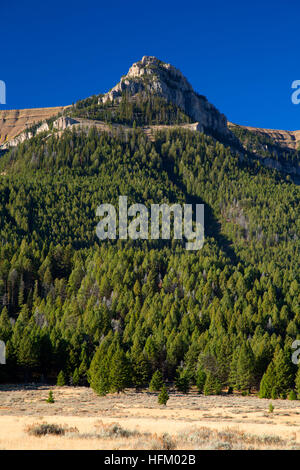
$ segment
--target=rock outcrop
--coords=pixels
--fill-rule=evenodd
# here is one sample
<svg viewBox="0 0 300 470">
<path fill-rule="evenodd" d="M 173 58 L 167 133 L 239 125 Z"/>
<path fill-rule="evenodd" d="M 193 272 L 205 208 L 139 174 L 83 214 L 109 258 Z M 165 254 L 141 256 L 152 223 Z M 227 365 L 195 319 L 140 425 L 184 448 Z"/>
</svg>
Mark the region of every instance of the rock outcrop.
<svg viewBox="0 0 300 470">
<path fill-rule="evenodd" d="M 105 103 L 108 101 L 119 102 L 125 91 L 129 96 L 133 96 L 139 93 L 152 93 L 158 95 L 175 104 L 194 120 L 198 122 L 202 131 L 213 131 L 226 136 L 229 134 L 226 117 L 222 114 L 203 96 L 196 93 L 190 84 L 180 71 L 171 65 L 163 62 L 152 56 L 144 56 L 141 61 L 133 64 L 126 75 L 122 77 L 119 83 L 107 93 L 99 98 L 99 103 Z"/>
<path fill-rule="evenodd" d="M 5 150 L 11 147 L 14 147 L 35 136 L 43 132 L 46 132 L 50 130 L 49 125 L 46 123 L 48 122 L 44 122 L 40 125 L 33 131 L 26 130 L 17 135 L 16 137 L 8 141 L 4 144 L 1 147 L 2 150 Z"/>
<path fill-rule="evenodd" d="M 241 128 L 258 135 L 272 139 L 274 142 L 276 144 L 283 148 L 287 148 L 289 149 L 296 150 L 299 148 L 300 140 L 300 130 L 292 131 L 259 128 L 239 125 L 237 126 Z M 228 123 L 228 129 L 233 128 L 237 125 L 229 122 Z"/>
<path fill-rule="evenodd" d="M 58 130 L 63 131 L 68 128 L 74 125 L 79 123 L 79 121 L 68 116 L 62 116 L 53 122 L 53 128 Z"/>
<path fill-rule="evenodd" d="M 33 125 L 46 120 L 58 114 L 63 111 L 66 107 L 53 107 L 49 108 L 39 108 L 16 110 L 0 110 L 0 147 L 6 143 L 11 143 L 14 139 Z M 25 140 L 26 136 L 24 134 L 20 141 Z"/>
</svg>

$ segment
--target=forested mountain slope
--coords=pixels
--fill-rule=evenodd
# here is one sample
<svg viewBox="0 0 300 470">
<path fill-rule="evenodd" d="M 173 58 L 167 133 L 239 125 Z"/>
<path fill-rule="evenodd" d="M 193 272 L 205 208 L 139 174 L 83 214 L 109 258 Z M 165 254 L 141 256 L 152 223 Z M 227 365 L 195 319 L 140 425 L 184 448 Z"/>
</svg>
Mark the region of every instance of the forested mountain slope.
<svg viewBox="0 0 300 470">
<path fill-rule="evenodd" d="M 90 383 L 97 392 L 119 391 L 129 384 L 138 387 L 147 385 L 156 369 L 161 371 L 165 380 L 176 381 L 178 388 L 195 382 L 201 392 L 216 393 L 229 387 L 246 392 L 261 388 L 261 396 L 285 396 L 298 385 L 300 393 L 299 374 L 291 359 L 291 344 L 299 335 L 300 316 L 299 257 L 299 204 L 300 188 L 278 171 L 265 168 L 247 152 L 233 145 L 234 139 L 213 129 L 197 132 L 186 129 L 159 130 L 151 140 L 139 126 L 159 123 L 176 124 L 193 120 L 180 107 L 155 94 L 136 96 L 134 101 L 126 94 L 116 103 L 104 103 L 92 98 L 73 106 L 70 115 L 99 118 L 109 123 L 119 122 L 131 127 L 130 133 L 100 131 L 92 127 L 88 130 L 71 128 L 57 133 L 41 133 L 6 152 L 0 160 L 1 236 L 0 259 L 0 337 L 7 343 L 7 366 L 0 369 L 1 381 L 40 380 L 41 374 L 48 380 L 56 380 L 57 375 L 78 384 Z M 99 204 L 108 202 L 117 206 L 119 195 L 128 195 L 128 203 L 143 202 L 148 208 L 153 202 L 205 203 L 205 242 L 201 251 L 187 252 L 182 241 L 99 241 L 95 231 L 97 223 L 96 209 Z"/>
</svg>

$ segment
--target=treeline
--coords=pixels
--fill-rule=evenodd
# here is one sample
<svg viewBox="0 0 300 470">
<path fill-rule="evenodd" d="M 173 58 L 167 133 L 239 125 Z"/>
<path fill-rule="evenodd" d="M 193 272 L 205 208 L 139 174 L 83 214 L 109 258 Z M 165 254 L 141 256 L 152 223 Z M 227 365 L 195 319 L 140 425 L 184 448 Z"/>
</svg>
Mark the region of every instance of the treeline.
<svg viewBox="0 0 300 470">
<path fill-rule="evenodd" d="M 291 346 L 299 330 L 300 318 L 295 299 L 299 300 L 300 290 L 298 282 L 285 277 L 275 288 L 276 278 L 264 275 L 254 268 L 228 267 L 228 261 L 212 243 L 208 243 L 199 254 L 188 254 L 179 247 L 175 252 L 167 248 L 156 250 L 104 246 L 82 251 L 73 251 L 71 247 L 51 247 L 45 257 L 33 242 L 29 245 L 23 241 L 19 252 L 1 264 L 2 301 L 4 305 L 0 317 L 0 336 L 7 344 L 7 365 L 1 369 L 2 381 L 40 380 L 41 376 L 54 381 L 59 374 L 65 377 L 66 383 L 91 384 L 100 394 L 130 385 L 137 388 L 147 386 L 156 369 L 161 371 L 165 380 L 178 382 L 180 388 L 188 388 L 192 384 L 197 384 L 199 389 L 216 393 L 228 387 L 246 392 L 262 387 L 260 392 L 285 397 L 295 386 L 297 367 L 291 362 Z"/>
<path fill-rule="evenodd" d="M 71 116 L 103 121 L 111 123 L 125 124 L 131 126 L 142 126 L 160 124 L 179 124 L 191 122 L 191 119 L 177 106 L 161 97 L 144 93 L 137 93 L 133 98 L 124 93 L 119 102 L 115 102 L 98 103 L 98 98 L 94 97 L 83 100 L 75 104 L 72 109 L 67 111 L 73 115 Z"/>
</svg>

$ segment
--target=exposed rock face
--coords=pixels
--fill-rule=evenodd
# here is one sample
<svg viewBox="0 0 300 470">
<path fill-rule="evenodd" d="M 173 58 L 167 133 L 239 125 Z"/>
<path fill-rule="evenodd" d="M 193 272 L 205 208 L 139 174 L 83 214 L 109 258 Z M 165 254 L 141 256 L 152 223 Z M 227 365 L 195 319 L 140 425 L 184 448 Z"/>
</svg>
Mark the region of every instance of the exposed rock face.
<svg viewBox="0 0 300 470">
<path fill-rule="evenodd" d="M 62 116 L 53 122 L 53 128 L 57 129 L 58 130 L 62 130 L 62 131 L 73 125 L 78 123 L 78 120 L 76 120 L 70 117 L 66 116 Z"/>
<path fill-rule="evenodd" d="M 47 123 L 48 122 L 43 122 L 34 132 L 28 131 L 21 132 L 17 137 L 8 141 L 1 147 L 3 150 L 7 149 L 11 147 L 14 147 L 23 142 L 43 132 L 49 131 L 49 127 Z"/>
<path fill-rule="evenodd" d="M 284 148 L 289 148 L 293 150 L 297 150 L 299 146 L 300 142 L 300 130 L 292 131 L 259 128 L 247 126 L 238 125 L 239 127 L 259 135 L 268 137 L 272 139 L 275 144 L 279 145 Z M 237 125 L 229 122 L 227 127 L 232 128 Z"/>
<path fill-rule="evenodd" d="M 36 134 L 39 134 L 43 132 L 49 131 L 49 124 L 48 126 L 47 122 L 42 123 L 38 128 L 37 127 Z"/>
<path fill-rule="evenodd" d="M 226 117 L 222 114 L 203 96 L 197 94 L 187 80 L 178 69 L 151 56 L 144 56 L 142 60 L 132 65 L 129 70 L 127 75 L 122 77 L 119 83 L 102 97 L 98 101 L 104 103 L 110 100 L 118 102 L 121 98 L 123 92 L 127 92 L 131 97 L 139 93 L 148 92 L 156 94 L 175 104 L 194 120 L 198 122 L 202 130 L 212 130 L 224 135 L 228 135 L 227 121 Z"/>
<path fill-rule="evenodd" d="M 33 134 L 34 133 L 25 131 L 21 133 L 16 137 L 8 141 L 0 147 L 4 150 L 6 149 L 9 149 L 10 147 L 14 147 L 21 143 L 25 142 L 24 141 L 33 137 Z"/>
<path fill-rule="evenodd" d="M 233 129 L 236 127 L 247 130 L 249 132 L 266 139 L 266 142 L 262 141 L 261 145 L 262 149 L 258 148 L 251 149 L 251 151 L 260 161 L 263 166 L 276 170 L 280 172 L 300 176 L 300 162 L 298 158 L 291 161 L 279 158 L 282 155 L 295 155 L 295 151 L 299 149 L 300 141 L 300 131 L 289 131 L 273 129 L 256 128 L 254 127 L 237 125 L 229 122 L 228 125 L 229 129 Z M 275 155 L 277 158 L 268 157 L 264 156 L 264 150 L 269 150 L 271 154 Z M 243 147 L 247 150 L 247 145 L 242 143 Z"/>
<path fill-rule="evenodd" d="M 37 123 L 45 120 L 59 113 L 65 109 L 65 107 L 54 107 L 50 108 L 38 108 L 18 110 L 6 110 L 0 111 L 0 146 L 4 144 L 13 140 L 28 128 Z M 25 134 L 23 138 L 25 141 Z"/>
</svg>

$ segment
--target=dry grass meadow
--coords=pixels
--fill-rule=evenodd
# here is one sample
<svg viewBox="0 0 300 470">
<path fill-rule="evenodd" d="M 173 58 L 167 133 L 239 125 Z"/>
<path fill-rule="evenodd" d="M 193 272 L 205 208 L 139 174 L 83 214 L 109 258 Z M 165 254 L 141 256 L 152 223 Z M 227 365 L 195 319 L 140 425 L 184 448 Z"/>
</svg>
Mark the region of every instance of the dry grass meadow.
<svg viewBox="0 0 300 470">
<path fill-rule="evenodd" d="M 225 450 L 246 449 L 300 449 L 300 401 L 273 400 L 274 409 L 273 413 L 268 412 L 270 400 L 232 395 L 206 397 L 193 392 L 186 395 L 172 392 L 166 407 L 158 405 L 156 394 L 146 392 L 136 393 L 132 390 L 128 390 L 124 393 L 98 397 L 91 389 L 83 387 L 51 387 L 43 385 L 28 385 L 24 386 L 0 385 L 0 449 L 107 449 L 111 450 L 146 449 L 160 450 L 165 449 L 215 449 Z M 53 392 L 55 403 L 51 404 L 46 402 L 50 388 Z"/>
</svg>

